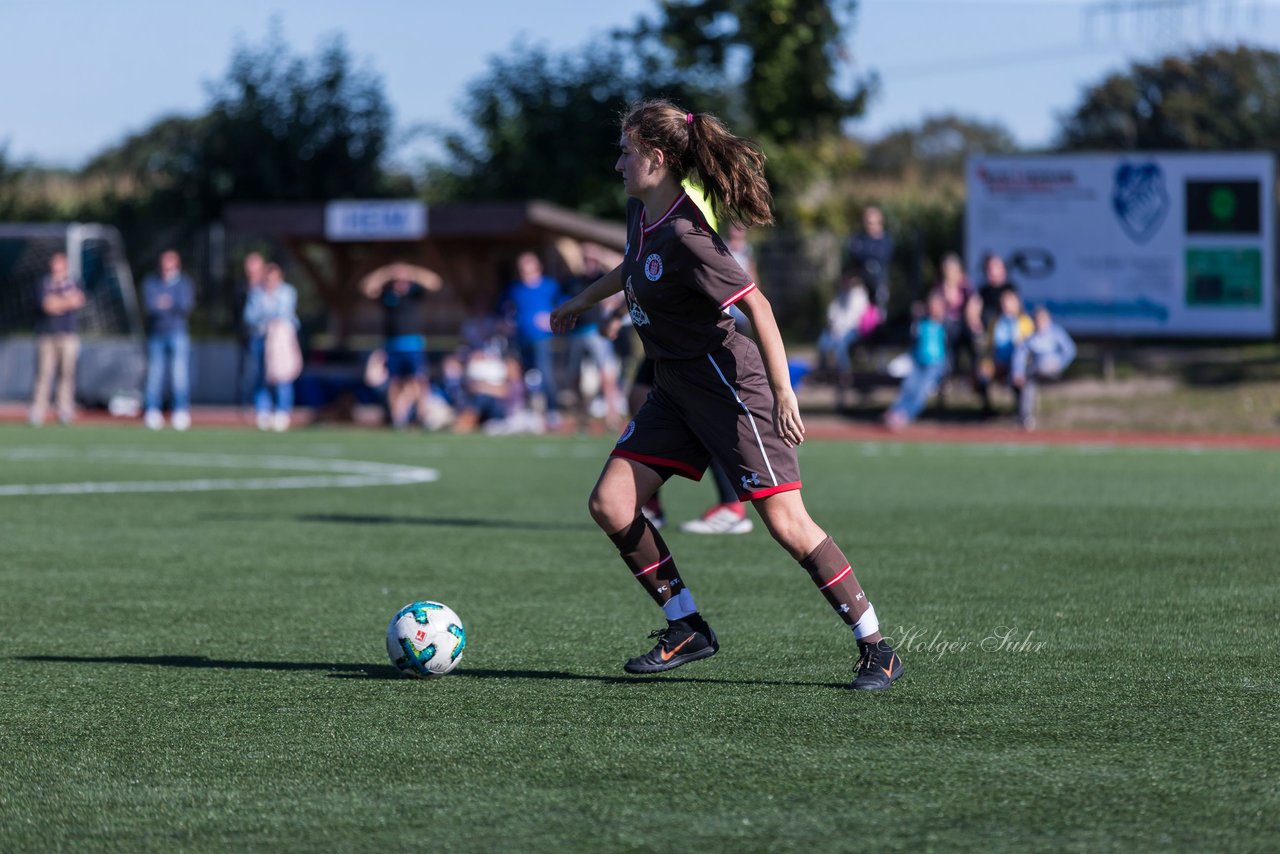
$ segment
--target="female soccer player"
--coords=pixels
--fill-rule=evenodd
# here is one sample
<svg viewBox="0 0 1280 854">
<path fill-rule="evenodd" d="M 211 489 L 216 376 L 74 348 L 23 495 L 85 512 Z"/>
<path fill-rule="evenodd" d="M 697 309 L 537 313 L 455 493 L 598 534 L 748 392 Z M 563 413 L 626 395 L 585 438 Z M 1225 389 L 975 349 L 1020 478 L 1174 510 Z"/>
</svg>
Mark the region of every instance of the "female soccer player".
<svg viewBox="0 0 1280 854">
<path fill-rule="evenodd" d="M 704 188 L 720 221 L 748 227 L 772 223 L 771 196 L 763 174 L 764 155 L 754 143 L 735 136 L 713 115 L 688 113 L 667 101 L 653 100 L 635 105 L 623 119 L 617 170 L 622 174 L 627 203 L 628 240 L 622 264 L 552 312 L 551 327 L 560 334 L 573 328 L 578 314 L 622 289 L 647 356 L 655 360 L 655 388 L 617 442 L 589 499 L 590 514 L 619 550 L 625 564 L 667 616 L 668 628 L 655 632 L 657 646 L 625 663 L 627 673 L 650 673 L 668 670 L 717 653 L 717 637 L 699 612 L 662 537 L 640 512 L 647 499 L 674 473 L 699 480 L 713 454 L 734 480 L 742 500 L 752 501 L 772 536 L 806 569 L 829 603 L 852 629 L 860 652 L 851 688 L 883 691 L 903 673 L 901 660 L 881 636 L 874 611 L 840 549 L 810 517 L 801 499 L 796 446 L 804 439 L 804 428 L 790 381 L 783 344 L 769 302 L 741 268 L 681 186 L 691 176 Z M 736 304 L 751 321 L 760 345 L 737 333 L 727 308 Z"/>
</svg>

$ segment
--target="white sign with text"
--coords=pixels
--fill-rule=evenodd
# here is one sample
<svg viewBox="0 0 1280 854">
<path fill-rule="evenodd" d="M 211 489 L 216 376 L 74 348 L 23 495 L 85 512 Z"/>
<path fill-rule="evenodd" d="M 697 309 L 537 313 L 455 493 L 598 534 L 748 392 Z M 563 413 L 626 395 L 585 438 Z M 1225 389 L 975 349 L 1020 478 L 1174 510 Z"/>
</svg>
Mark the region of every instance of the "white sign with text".
<svg viewBox="0 0 1280 854">
<path fill-rule="evenodd" d="M 427 210 L 424 202 L 413 200 L 345 200 L 329 202 L 325 208 L 325 238 L 332 241 L 394 241 L 423 239 L 427 232 Z"/>
<path fill-rule="evenodd" d="M 1275 333 L 1274 158 L 1269 154 L 1159 154 L 1132 152 L 1123 154 L 986 156 L 972 157 L 967 164 L 966 257 L 978 283 L 982 256 L 993 252 L 1005 258 L 1011 277 L 1028 305 L 1045 304 L 1064 327 L 1076 334 L 1103 336 L 1171 336 L 1273 337 Z"/>
</svg>

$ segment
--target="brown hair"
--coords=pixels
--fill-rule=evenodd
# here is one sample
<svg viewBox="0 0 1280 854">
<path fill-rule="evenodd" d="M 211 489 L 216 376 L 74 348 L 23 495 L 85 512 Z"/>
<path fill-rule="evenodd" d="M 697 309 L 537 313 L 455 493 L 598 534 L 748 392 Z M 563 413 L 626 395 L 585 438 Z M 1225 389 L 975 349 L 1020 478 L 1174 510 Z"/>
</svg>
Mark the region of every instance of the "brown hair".
<svg viewBox="0 0 1280 854">
<path fill-rule="evenodd" d="M 766 225 L 773 223 L 771 190 L 764 176 L 765 155 L 756 143 L 733 134 L 720 119 L 708 113 L 688 113 L 666 100 L 655 99 L 640 102 L 630 107 L 622 122 L 622 131 L 636 148 L 645 153 L 662 151 L 668 170 L 680 183 L 689 177 L 705 191 L 718 220 L 748 227 Z"/>
</svg>

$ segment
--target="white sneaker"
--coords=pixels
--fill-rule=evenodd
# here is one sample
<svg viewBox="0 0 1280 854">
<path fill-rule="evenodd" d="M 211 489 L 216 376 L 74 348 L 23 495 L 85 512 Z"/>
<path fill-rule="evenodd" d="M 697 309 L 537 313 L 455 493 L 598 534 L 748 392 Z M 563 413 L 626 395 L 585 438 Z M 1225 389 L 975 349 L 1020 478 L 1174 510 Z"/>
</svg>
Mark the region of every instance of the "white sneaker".
<svg viewBox="0 0 1280 854">
<path fill-rule="evenodd" d="M 276 412 L 272 419 L 271 428 L 276 432 L 284 432 L 288 430 L 291 422 L 291 418 L 289 413 L 281 412 Z"/>
<path fill-rule="evenodd" d="M 163 429 L 165 423 L 163 415 L 159 410 L 149 409 L 144 416 L 144 423 L 147 429 L 155 431 Z"/>
<path fill-rule="evenodd" d="M 258 430 L 265 431 L 270 430 L 272 426 L 272 416 L 270 412 L 264 411 L 256 413 L 256 425 Z"/>
<path fill-rule="evenodd" d="M 182 410 L 174 412 L 171 419 L 173 428 L 180 432 L 188 430 L 191 425 L 191 419 L 188 411 Z"/>
<path fill-rule="evenodd" d="M 702 534 L 744 534 L 753 530 L 753 521 L 745 515 L 741 516 L 727 505 L 716 505 L 710 509 L 699 518 L 681 524 L 681 530 L 687 533 Z"/>
</svg>

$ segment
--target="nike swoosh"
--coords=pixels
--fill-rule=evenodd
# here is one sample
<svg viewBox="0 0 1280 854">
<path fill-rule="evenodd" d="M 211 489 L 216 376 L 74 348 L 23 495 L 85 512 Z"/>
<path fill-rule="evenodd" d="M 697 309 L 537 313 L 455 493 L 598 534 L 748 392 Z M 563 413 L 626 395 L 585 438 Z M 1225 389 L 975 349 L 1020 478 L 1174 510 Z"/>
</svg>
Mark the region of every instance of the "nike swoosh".
<svg viewBox="0 0 1280 854">
<path fill-rule="evenodd" d="M 695 635 L 691 635 L 669 651 L 663 650 L 659 650 L 660 657 L 663 662 L 669 661 L 680 649 L 694 639 Z"/>
<path fill-rule="evenodd" d="M 885 674 L 888 678 L 892 679 L 892 668 L 896 655 L 891 655 L 891 659 L 889 664 L 889 668 L 880 668 Z"/>
</svg>

